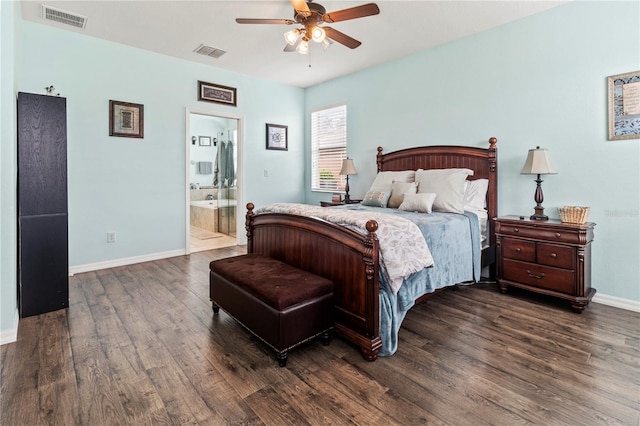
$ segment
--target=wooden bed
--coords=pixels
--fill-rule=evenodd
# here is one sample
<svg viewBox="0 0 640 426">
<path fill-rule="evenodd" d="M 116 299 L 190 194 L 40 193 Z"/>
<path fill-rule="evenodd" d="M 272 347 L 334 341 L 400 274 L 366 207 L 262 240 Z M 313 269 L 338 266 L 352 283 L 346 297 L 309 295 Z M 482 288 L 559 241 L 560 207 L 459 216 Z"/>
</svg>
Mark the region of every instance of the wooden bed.
<svg viewBox="0 0 640 426">
<path fill-rule="evenodd" d="M 254 204 L 247 204 L 246 227 L 248 242 L 247 253 L 259 253 L 332 280 L 334 284 L 334 294 L 336 302 L 334 316 L 336 333 L 359 347 L 365 360 L 375 361 L 382 345 L 379 330 L 379 246 L 376 234 L 378 224 L 372 220 L 367 223 L 367 236 L 320 219 L 280 213 L 254 213 Z M 386 154 L 378 147 L 377 158 L 377 172 L 425 169 L 470 168 L 476 173 L 468 179 L 488 179 L 487 203 L 489 244 L 482 252 L 482 266 L 488 266 L 493 277 L 495 270 L 495 234 L 493 220 L 497 215 L 497 159 L 496 138 L 490 138 L 488 148 L 457 146 L 429 146 L 405 149 Z M 417 302 L 433 294 L 431 293 L 420 298 Z"/>
</svg>

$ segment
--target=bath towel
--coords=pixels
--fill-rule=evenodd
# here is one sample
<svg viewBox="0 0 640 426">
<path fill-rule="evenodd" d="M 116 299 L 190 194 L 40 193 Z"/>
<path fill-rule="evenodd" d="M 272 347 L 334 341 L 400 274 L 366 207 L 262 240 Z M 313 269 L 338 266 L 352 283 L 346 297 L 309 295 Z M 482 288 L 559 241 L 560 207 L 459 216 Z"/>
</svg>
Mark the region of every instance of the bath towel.
<svg viewBox="0 0 640 426">
<path fill-rule="evenodd" d="M 201 161 L 199 162 L 198 163 L 198 173 L 201 174 L 212 174 L 212 162 L 206 161 Z"/>
</svg>

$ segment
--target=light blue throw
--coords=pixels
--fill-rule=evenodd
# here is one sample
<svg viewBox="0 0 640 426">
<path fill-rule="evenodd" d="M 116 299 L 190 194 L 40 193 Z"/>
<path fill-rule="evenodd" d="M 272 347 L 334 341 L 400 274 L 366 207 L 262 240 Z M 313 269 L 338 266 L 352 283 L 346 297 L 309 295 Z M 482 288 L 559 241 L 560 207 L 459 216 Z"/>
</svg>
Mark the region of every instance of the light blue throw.
<svg viewBox="0 0 640 426">
<path fill-rule="evenodd" d="M 368 210 L 401 215 L 417 224 L 423 234 L 434 259 L 434 266 L 415 273 L 405 279 L 397 294 L 393 293 L 382 273 L 380 276 L 380 289 L 379 293 L 380 309 L 380 335 L 383 344 L 378 356 L 389 356 L 396 352 L 398 344 L 398 331 L 407 312 L 414 304 L 416 298 L 441 288 L 459 283 L 476 281 L 480 279 L 481 263 L 481 242 L 478 218 L 475 214 L 467 212 L 461 214 L 434 212 L 430 214 L 400 211 L 395 209 L 364 206 L 356 204 L 337 207 L 353 210 Z"/>
</svg>

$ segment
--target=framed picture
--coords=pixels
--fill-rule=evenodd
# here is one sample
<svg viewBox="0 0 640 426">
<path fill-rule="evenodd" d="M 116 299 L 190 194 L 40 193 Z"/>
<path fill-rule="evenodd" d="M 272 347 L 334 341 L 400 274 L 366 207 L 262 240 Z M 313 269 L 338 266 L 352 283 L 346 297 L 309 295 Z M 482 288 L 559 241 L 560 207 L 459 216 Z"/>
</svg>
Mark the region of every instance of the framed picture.
<svg viewBox="0 0 640 426">
<path fill-rule="evenodd" d="M 199 146 L 210 146 L 212 145 L 212 141 L 211 137 L 207 136 L 199 136 L 198 140 L 199 142 Z"/>
<path fill-rule="evenodd" d="M 623 74 L 608 76 L 608 140 L 633 139 L 640 139 L 640 71 L 636 71 Z"/>
<path fill-rule="evenodd" d="M 119 137 L 144 138 L 144 106 L 140 104 L 109 100 L 109 135 Z"/>
<path fill-rule="evenodd" d="M 279 150 L 288 150 L 288 127 L 283 125 L 272 124 L 266 123 L 266 149 Z"/>
<path fill-rule="evenodd" d="M 204 101 L 211 102 L 233 106 L 237 106 L 236 88 L 229 87 L 200 81 L 198 81 L 198 101 Z"/>
</svg>

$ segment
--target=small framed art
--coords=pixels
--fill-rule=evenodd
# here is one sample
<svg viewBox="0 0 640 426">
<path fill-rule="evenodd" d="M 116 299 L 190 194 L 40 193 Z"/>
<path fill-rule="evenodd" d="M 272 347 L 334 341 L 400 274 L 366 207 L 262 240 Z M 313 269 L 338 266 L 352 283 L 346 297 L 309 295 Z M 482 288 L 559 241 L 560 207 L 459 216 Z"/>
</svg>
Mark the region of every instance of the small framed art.
<svg viewBox="0 0 640 426">
<path fill-rule="evenodd" d="M 288 126 L 282 125 L 272 124 L 266 123 L 266 149 L 277 150 L 288 150 Z"/>
<path fill-rule="evenodd" d="M 615 75 L 607 77 L 608 85 L 608 140 L 633 139 L 640 139 L 640 71 L 629 72 L 629 73 Z"/>
<path fill-rule="evenodd" d="M 119 137 L 144 138 L 144 106 L 140 104 L 109 100 L 109 135 Z"/>
<path fill-rule="evenodd" d="M 207 136 L 199 136 L 198 140 L 199 142 L 199 146 L 210 146 L 212 145 L 212 141 L 211 137 Z"/>
<path fill-rule="evenodd" d="M 200 81 L 198 81 L 198 101 L 204 101 L 211 102 L 233 106 L 237 106 L 237 90 L 236 88 Z"/>
</svg>

